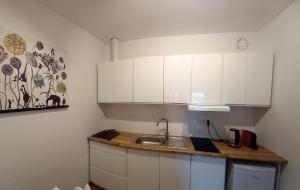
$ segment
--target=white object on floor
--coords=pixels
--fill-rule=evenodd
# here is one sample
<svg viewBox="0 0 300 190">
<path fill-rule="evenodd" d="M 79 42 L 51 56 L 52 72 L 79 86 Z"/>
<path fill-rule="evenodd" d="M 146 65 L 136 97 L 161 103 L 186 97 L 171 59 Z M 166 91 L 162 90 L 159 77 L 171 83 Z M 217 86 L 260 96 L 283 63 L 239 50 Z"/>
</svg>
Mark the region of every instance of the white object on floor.
<svg viewBox="0 0 300 190">
<path fill-rule="evenodd" d="M 87 184 L 86 184 L 84 188 L 84 190 L 91 190 L 90 186 Z"/>
<path fill-rule="evenodd" d="M 55 187 L 51 190 L 61 190 L 57 187 Z"/>
<path fill-rule="evenodd" d="M 91 190 L 90 186 L 87 184 L 86 184 L 84 188 L 84 189 L 80 187 L 75 187 L 74 190 Z M 55 187 L 51 190 L 62 190 L 57 187 Z"/>
<path fill-rule="evenodd" d="M 83 188 L 79 187 L 75 187 L 74 190 L 83 190 Z"/>
<path fill-rule="evenodd" d="M 74 190 L 91 190 L 90 186 L 87 184 L 86 184 L 84 188 L 79 187 L 75 187 Z M 58 190 L 59 190 L 59 189 L 58 188 Z"/>
</svg>

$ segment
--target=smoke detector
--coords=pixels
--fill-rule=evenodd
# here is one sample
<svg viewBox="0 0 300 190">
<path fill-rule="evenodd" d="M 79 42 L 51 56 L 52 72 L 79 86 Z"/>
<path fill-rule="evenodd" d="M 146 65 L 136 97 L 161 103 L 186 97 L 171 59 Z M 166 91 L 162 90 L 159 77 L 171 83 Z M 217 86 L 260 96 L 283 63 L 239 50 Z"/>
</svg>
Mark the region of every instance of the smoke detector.
<svg viewBox="0 0 300 190">
<path fill-rule="evenodd" d="M 240 37 L 237 41 L 236 45 L 237 49 L 242 50 L 247 50 L 249 46 L 249 40 L 248 42 L 247 38 L 244 37 Z"/>
</svg>

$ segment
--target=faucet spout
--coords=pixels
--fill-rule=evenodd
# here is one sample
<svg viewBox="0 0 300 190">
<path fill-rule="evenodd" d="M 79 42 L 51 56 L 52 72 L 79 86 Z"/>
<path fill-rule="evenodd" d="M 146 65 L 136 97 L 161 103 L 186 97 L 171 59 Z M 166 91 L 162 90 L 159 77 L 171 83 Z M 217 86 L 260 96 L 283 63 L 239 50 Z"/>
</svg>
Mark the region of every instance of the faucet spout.
<svg viewBox="0 0 300 190">
<path fill-rule="evenodd" d="M 168 124 L 168 120 L 164 118 L 160 119 L 158 122 L 157 120 L 156 126 L 158 126 L 160 122 L 164 121 L 165 123 L 166 121 L 166 126 L 165 139 L 168 140 L 169 138 L 169 131 Z"/>
</svg>

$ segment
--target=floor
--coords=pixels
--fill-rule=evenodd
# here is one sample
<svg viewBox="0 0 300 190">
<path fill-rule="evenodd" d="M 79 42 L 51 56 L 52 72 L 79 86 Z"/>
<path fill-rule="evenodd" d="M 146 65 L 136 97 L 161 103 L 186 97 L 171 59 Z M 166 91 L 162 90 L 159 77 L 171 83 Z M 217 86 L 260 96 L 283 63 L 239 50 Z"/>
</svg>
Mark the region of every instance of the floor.
<svg viewBox="0 0 300 190">
<path fill-rule="evenodd" d="M 91 190 L 106 190 L 102 188 L 100 188 L 96 186 L 91 183 L 90 184 Z"/>
</svg>

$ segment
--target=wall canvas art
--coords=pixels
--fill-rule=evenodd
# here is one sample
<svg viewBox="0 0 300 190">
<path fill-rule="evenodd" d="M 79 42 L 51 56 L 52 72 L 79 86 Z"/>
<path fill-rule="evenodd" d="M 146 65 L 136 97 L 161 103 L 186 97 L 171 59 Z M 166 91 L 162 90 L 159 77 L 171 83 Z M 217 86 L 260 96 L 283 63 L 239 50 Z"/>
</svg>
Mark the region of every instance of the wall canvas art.
<svg viewBox="0 0 300 190">
<path fill-rule="evenodd" d="M 55 48 L 47 46 L 43 41 L 26 40 L 23 36 L 15 33 L 5 32 L 0 31 L 0 113 L 15 112 L 37 110 L 57 108 L 64 108 L 68 107 L 67 96 L 67 80 L 68 76 L 66 70 L 66 65 L 63 52 Z"/>
</svg>

